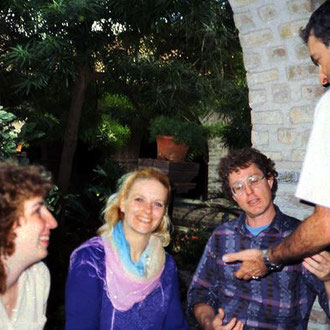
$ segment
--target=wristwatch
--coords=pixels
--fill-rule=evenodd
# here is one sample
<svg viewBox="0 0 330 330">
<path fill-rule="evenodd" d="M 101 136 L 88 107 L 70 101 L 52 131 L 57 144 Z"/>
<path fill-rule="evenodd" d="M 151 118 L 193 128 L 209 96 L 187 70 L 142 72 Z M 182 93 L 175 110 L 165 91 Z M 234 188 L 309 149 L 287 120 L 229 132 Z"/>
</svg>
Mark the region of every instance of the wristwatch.
<svg viewBox="0 0 330 330">
<path fill-rule="evenodd" d="M 268 249 L 261 250 L 262 253 L 262 257 L 265 265 L 269 272 L 272 272 L 281 270 L 283 265 L 274 263 L 271 263 L 269 259 L 268 253 Z"/>
</svg>

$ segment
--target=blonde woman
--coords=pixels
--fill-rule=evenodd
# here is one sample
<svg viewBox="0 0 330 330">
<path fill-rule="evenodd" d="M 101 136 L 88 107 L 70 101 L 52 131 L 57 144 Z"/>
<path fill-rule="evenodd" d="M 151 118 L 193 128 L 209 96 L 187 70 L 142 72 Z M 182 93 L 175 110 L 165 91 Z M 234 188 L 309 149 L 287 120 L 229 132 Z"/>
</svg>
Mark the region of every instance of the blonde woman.
<svg viewBox="0 0 330 330">
<path fill-rule="evenodd" d="M 99 231 L 99 236 L 91 239 L 74 251 L 71 257 L 70 267 L 66 290 L 66 329 L 71 330 L 98 329 L 102 330 L 117 329 L 153 330 L 160 329 L 188 329 L 179 298 L 177 272 L 175 263 L 171 256 L 165 252 L 164 246 L 168 245 L 170 239 L 168 230 L 169 222 L 167 214 L 170 192 L 170 186 L 168 178 L 158 170 L 150 168 L 130 173 L 126 176 L 117 194 L 109 198 L 104 214 L 105 224 Z"/>
</svg>

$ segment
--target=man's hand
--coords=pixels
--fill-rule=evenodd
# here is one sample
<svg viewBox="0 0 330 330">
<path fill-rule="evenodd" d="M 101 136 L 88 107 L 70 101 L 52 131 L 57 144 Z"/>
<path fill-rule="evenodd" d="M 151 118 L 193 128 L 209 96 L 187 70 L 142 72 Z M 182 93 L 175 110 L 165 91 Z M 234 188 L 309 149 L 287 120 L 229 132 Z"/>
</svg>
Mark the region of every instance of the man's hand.
<svg viewBox="0 0 330 330">
<path fill-rule="evenodd" d="M 214 316 L 213 320 L 209 320 L 209 322 L 204 326 L 203 327 L 204 330 L 242 330 L 244 326 L 243 323 L 235 318 L 231 319 L 231 320 L 227 325 L 223 325 L 223 321 L 225 314 L 224 310 L 220 308 L 219 307 L 218 312 L 219 313 Z"/>
<path fill-rule="evenodd" d="M 224 310 L 220 308 L 218 309 L 218 313 L 213 320 L 212 325 L 212 327 L 207 329 L 214 330 L 242 330 L 244 326 L 243 323 L 235 318 L 231 319 L 231 321 L 226 325 L 222 325 L 225 314 Z"/>
<path fill-rule="evenodd" d="M 194 306 L 194 314 L 198 322 L 204 330 L 242 330 L 244 326 L 243 323 L 235 318 L 231 319 L 227 325 L 223 325 L 223 321 L 225 314 L 224 310 L 220 308 L 218 310 L 218 314 L 215 315 L 214 311 L 212 307 L 204 303 L 199 303 Z"/>
<path fill-rule="evenodd" d="M 235 272 L 235 276 L 240 279 L 248 280 L 254 277 L 261 277 L 267 274 L 268 270 L 264 263 L 262 256 L 262 251 L 255 249 L 250 249 L 234 253 L 230 253 L 223 256 L 223 262 L 230 262 L 241 261 L 242 264 L 239 270 Z"/>
<path fill-rule="evenodd" d="M 320 252 L 320 253 L 304 259 L 303 263 L 303 266 L 313 274 L 317 276 L 322 282 L 330 281 L 330 253 L 326 251 L 325 251 Z"/>
<path fill-rule="evenodd" d="M 325 251 L 320 252 L 320 253 L 304 259 L 303 263 L 303 266 L 322 281 L 324 282 L 324 283 L 328 298 L 330 299 L 330 253 L 326 251 Z"/>
</svg>

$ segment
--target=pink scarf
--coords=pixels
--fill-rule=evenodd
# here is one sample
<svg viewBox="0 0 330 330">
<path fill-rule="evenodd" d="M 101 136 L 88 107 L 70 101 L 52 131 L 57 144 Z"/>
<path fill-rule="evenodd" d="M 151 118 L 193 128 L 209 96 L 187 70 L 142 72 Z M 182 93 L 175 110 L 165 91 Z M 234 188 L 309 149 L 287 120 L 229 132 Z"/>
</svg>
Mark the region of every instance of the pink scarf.
<svg viewBox="0 0 330 330">
<path fill-rule="evenodd" d="M 108 233 L 103 233 L 102 238 L 105 249 L 107 295 L 115 309 L 122 311 L 127 311 L 135 304 L 145 299 L 158 285 L 164 268 L 165 260 L 165 252 L 160 238 L 154 235 L 151 236 L 147 247 L 151 251 L 148 262 L 146 266 L 145 277 L 140 277 L 131 273 L 126 269 L 120 259 L 115 246 L 114 241 Z"/>
</svg>

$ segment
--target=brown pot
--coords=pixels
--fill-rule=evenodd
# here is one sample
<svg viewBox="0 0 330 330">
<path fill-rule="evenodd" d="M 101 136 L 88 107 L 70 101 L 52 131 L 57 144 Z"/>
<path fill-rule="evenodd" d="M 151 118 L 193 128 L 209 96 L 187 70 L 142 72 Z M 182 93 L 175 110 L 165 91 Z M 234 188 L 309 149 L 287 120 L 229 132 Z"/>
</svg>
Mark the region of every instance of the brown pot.
<svg viewBox="0 0 330 330">
<path fill-rule="evenodd" d="M 157 159 L 161 159 L 166 160 L 177 162 L 184 162 L 188 150 L 188 146 L 184 143 L 178 144 L 174 142 L 172 137 L 170 136 L 158 136 L 156 137 L 157 145 Z"/>
</svg>

